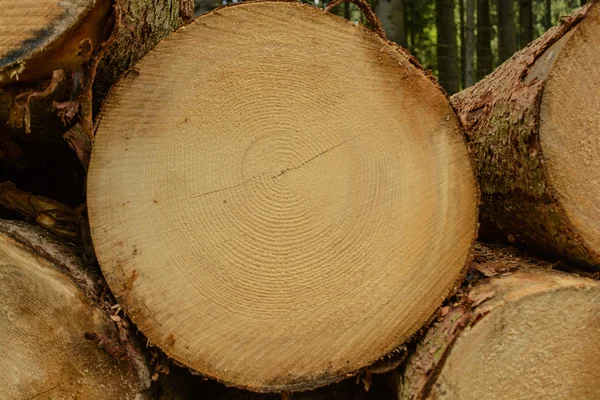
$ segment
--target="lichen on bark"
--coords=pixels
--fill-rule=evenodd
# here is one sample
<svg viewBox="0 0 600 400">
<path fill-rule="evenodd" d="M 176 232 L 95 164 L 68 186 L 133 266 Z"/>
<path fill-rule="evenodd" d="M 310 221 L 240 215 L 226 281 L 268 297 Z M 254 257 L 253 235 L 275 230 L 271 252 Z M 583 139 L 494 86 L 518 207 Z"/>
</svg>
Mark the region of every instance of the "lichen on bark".
<svg viewBox="0 0 600 400">
<path fill-rule="evenodd" d="M 540 108 L 547 76 L 558 53 L 593 5 L 587 5 L 519 52 L 476 85 L 450 98 L 463 125 L 473 156 L 482 196 L 480 219 L 482 238 L 508 240 L 526 244 L 551 256 L 558 256 L 593 269 L 599 269 L 600 255 L 582 241 L 556 198 L 548 180 L 543 152 L 540 145 Z"/>
</svg>

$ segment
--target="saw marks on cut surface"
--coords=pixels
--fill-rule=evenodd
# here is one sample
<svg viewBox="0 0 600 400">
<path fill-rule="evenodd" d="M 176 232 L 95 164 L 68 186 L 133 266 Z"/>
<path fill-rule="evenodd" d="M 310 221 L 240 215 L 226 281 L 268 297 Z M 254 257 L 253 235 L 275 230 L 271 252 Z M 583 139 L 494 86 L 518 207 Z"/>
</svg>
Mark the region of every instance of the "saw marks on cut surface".
<svg viewBox="0 0 600 400">
<path fill-rule="evenodd" d="M 45 260 L 38 257 L 8 237 L 0 234 L 0 397 L 10 399 L 55 399 L 72 398 L 93 400 L 98 399 L 133 399 L 144 388 L 136 373 L 128 369 L 128 361 L 119 363 L 98 347 L 97 341 L 115 329 L 112 322 L 103 310 L 92 304 L 72 282 Z"/>
<path fill-rule="evenodd" d="M 488 398 L 512 400 L 519 399 L 597 399 L 600 382 L 600 347 L 597 342 L 600 335 L 600 285 L 596 281 L 559 274 L 518 272 L 509 277 L 493 279 L 491 283 L 478 288 L 476 294 L 495 293 L 493 297 L 474 311 L 482 316 L 481 320 L 460 335 L 449 355 L 434 386 L 432 399 L 459 399 L 464 400 Z"/>
<path fill-rule="evenodd" d="M 557 198 L 585 244 L 596 254 L 600 254 L 600 93 L 598 89 L 600 85 L 600 4 L 595 4 L 562 49 L 549 74 L 541 106 L 541 119 L 540 138 L 549 178 L 555 189 Z"/>
<path fill-rule="evenodd" d="M 476 190 L 466 148 L 450 104 L 438 88 L 401 53 L 370 32 L 320 10 L 293 3 L 249 3 L 214 11 L 162 41 L 112 92 L 98 131 L 88 179 L 88 203 L 94 244 L 103 272 L 117 297 L 144 334 L 176 360 L 204 374 L 235 385 L 260 391 L 291 390 L 324 384 L 366 366 L 408 339 L 430 316 L 455 284 L 469 256 L 476 225 Z"/>
</svg>

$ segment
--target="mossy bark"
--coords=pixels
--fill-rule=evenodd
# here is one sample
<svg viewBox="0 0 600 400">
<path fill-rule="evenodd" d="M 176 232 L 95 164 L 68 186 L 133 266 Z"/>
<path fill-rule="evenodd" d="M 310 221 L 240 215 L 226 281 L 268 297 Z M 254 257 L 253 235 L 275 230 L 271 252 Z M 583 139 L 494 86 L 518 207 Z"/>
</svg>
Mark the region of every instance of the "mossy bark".
<svg viewBox="0 0 600 400">
<path fill-rule="evenodd" d="M 451 101 L 464 126 L 474 159 L 482 195 L 480 212 L 481 234 L 484 238 L 508 240 L 529 245 L 546 253 L 597 269 L 600 265 L 600 255 L 581 240 L 555 197 L 554 190 L 549 183 L 540 144 L 540 106 L 547 76 L 554 60 L 581 21 L 586 17 L 590 9 L 588 4 L 518 53 L 476 85 L 452 96 Z"/>
</svg>

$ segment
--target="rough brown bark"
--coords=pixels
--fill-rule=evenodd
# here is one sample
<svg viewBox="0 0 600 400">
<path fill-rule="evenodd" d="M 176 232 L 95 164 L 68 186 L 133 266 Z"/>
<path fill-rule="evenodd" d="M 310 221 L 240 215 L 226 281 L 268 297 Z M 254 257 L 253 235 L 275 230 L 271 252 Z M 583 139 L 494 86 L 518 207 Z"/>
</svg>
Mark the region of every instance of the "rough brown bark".
<svg viewBox="0 0 600 400">
<path fill-rule="evenodd" d="M 149 394 L 150 374 L 142 348 L 125 318 L 102 293 L 102 287 L 98 285 L 98 276 L 85 269 L 75 250 L 42 230 L 23 223 L 0 221 L 0 300 L 2 320 L 0 331 L 2 356 L 0 360 L 0 393 L 11 398 L 36 398 L 43 394 L 49 398 L 69 398 L 74 395 L 82 399 L 140 399 Z"/>
<path fill-rule="evenodd" d="M 53 93 L 44 98 L 32 97 L 29 103 L 30 125 L 31 134 L 25 134 L 24 105 L 29 93 L 43 93 L 49 84 L 49 80 L 25 84 L 13 84 L 0 89 L 0 180 L 11 180 L 17 182 L 22 189 L 40 194 L 75 206 L 84 201 L 81 190 L 85 174 L 78 157 L 85 163 L 89 148 L 85 148 L 86 133 L 80 129 L 79 104 L 85 103 L 88 117 L 91 109 L 89 99 L 84 99 L 82 86 L 86 79 L 85 68 L 77 68 L 72 71 L 65 71 L 63 80 Z M 98 66 L 93 89 L 93 116 L 99 111 L 101 102 L 114 82 L 162 38 L 166 36 L 181 23 L 185 9 L 180 9 L 180 0 L 117 0 L 122 14 L 121 25 L 115 40 Z M 18 107 L 14 105 L 15 96 L 24 92 Z M 69 147 L 69 143 L 78 146 L 77 155 Z M 109 35 L 112 22 L 108 21 L 106 27 Z M 62 136 L 66 133 L 69 137 L 68 144 Z M 66 125 L 57 114 L 63 114 Z M 15 122 L 12 126 L 6 123 L 10 119 Z M 53 109 L 53 102 L 59 109 Z"/>
<path fill-rule="evenodd" d="M 476 85 L 452 97 L 451 101 L 463 124 L 475 158 L 482 195 L 482 204 L 480 218 L 482 236 L 490 238 L 503 238 L 529 245 L 543 251 L 548 255 L 564 257 L 597 269 L 600 264 L 600 255 L 597 249 L 587 243 L 563 210 L 565 203 L 558 202 L 556 189 L 548 180 L 548 166 L 544 156 L 544 149 L 540 147 L 540 110 L 547 78 L 553 62 L 584 18 L 598 5 L 583 8 L 525 48 L 487 78 Z"/>
<path fill-rule="evenodd" d="M 440 309 L 436 320 L 420 340 L 398 378 L 398 398 L 404 400 L 430 399 L 465 400 L 486 398 L 503 399 L 565 398 L 574 399 L 592 399 L 597 392 L 599 351 L 595 341 L 600 331 L 600 281 L 551 270 L 551 264 L 516 257 L 512 251 L 493 249 L 479 245 L 472 271 L 474 283 L 459 296 L 456 302 Z"/>
</svg>

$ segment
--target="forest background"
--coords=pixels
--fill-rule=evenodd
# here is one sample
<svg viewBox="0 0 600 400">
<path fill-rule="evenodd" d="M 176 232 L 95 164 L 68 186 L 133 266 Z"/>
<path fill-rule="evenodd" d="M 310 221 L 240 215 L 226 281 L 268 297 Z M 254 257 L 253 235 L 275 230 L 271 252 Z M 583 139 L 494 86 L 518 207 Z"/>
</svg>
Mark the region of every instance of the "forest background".
<svg viewBox="0 0 600 400">
<path fill-rule="evenodd" d="M 375 11 L 381 21 L 389 39 L 408 49 L 426 69 L 431 70 L 448 93 L 453 94 L 472 85 L 495 69 L 518 50 L 526 46 L 575 9 L 585 4 L 590 0 L 366 0 Z M 363 14 L 354 4 L 344 3 L 332 11 L 353 22 L 368 25 Z M 197 16 L 219 6 L 238 2 L 240 0 L 195 0 L 195 12 Z M 301 0 L 322 9 L 327 6 L 328 0 Z"/>
</svg>

